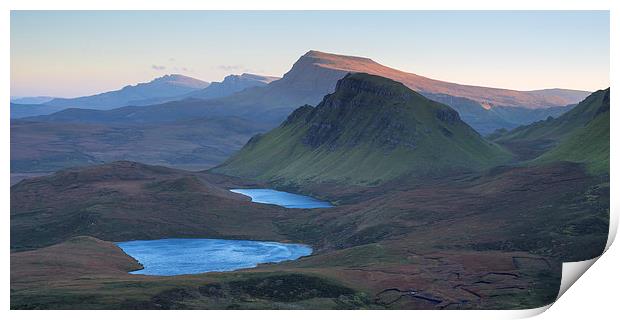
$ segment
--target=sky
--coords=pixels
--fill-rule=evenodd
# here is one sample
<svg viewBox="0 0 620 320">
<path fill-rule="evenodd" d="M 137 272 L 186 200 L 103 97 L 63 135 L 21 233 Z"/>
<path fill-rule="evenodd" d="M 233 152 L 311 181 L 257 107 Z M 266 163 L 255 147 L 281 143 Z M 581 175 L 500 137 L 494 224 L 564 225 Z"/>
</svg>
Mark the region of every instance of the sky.
<svg viewBox="0 0 620 320">
<path fill-rule="evenodd" d="M 119 89 L 125 85 L 148 81 L 164 74 L 179 73 L 207 81 L 221 81 L 225 75 L 247 72 L 267 75 L 282 76 L 300 56 L 310 50 L 367 57 L 388 66 L 435 79 L 466 84 L 522 90 L 553 88 L 581 89 L 591 91 L 609 87 L 609 11 L 292 11 L 11 11 L 11 96 L 42 96 L 75 97 Z"/>
</svg>

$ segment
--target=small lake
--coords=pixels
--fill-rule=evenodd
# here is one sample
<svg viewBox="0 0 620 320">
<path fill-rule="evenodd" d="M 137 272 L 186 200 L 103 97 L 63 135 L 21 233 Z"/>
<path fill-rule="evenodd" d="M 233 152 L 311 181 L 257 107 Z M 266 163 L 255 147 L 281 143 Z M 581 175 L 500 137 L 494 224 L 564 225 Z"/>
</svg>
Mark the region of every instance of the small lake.
<svg viewBox="0 0 620 320">
<path fill-rule="evenodd" d="M 254 203 L 272 204 L 288 208 L 299 208 L 303 209 L 320 208 L 326 208 L 333 207 L 331 203 L 307 196 L 270 189 L 230 189 L 231 192 L 242 194 L 250 197 Z"/>
<path fill-rule="evenodd" d="M 116 243 L 122 250 L 142 264 L 145 268 L 130 273 L 135 274 L 167 276 L 193 274 L 218 271 L 231 271 L 255 267 L 261 263 L 272 263 L 293 260 L 312 254 L 312 248 L 306 245 L 271 242 L 240 240 L 206 239 L 160 239 L 158 240 L 141 240 Z"/>
</svg>

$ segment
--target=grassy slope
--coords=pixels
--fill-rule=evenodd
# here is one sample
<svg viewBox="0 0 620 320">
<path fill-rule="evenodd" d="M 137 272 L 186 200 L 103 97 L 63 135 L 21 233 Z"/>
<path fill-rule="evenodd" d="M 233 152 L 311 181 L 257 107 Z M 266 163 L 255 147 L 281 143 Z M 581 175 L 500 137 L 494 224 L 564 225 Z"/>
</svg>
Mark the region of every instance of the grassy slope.
<svg viewBox="0 0 620 320">
<path fill-rule="evenodd" d="M 187 179 L 188 174 L 164 168 L 120 163 L 69 171 L 62 174 L 23 182 L 12 189 L 11 230 L 26 236 L 11 236 L 16 248 L 35 240 L 43 246 L 51 243 L 42 230 L 53 229 L 54 243 L 68 241 L 61 245 L 12 254 L 11 308 L 408 308 L 512 308 L 535 307 L 551 302 L 557 293 L 561 261 L 584 260 L 600 254 L 607 238 L 608 187 L 588 188 L 592 181 L 578 165 L 566 163 L 532 167 L 498 169 L 481 176 L 470 174 L 430 180 L 416 186 L 400 185 L 394 190 L 381 186 L 370 189 L 381 191 L 356 203 L 327 209 L 299 210 L 250 203 L 247 199 L 226 191 L 234 182 L 225 177 L 194 173 L 199 180 Z M 89 241 L 68 245 L 77 234 L 88 234 L 107 240 L 171 237 L 212 237 L 258 239 L 307 243 L 316 249 L 313 255 L 299 260 L 230 273 L 212 273 L 189 276 L 153 277 L 126 274 L 127 266 L 133 263 L 108 244 Z M 280 292 L 293 289 L 295 302 Z M 51 218 L 58 224 L 46 225 Z"/>
<path fill-rule="evenodd" d="M 570 111 L 556 119 L 551 119 L 515 129 L 495 139 L 499 144 L 521 146 L 522 151 L 538 147 L 539 151 L 532 158 L 532 163 L 545 163 L 557 161 L 568 161 L 584 163 L 591 174 L 599 175 L 609 172 L 609 145 L 610 141 L 609 130 L 610 121 L 609 114 L 609 89 L 595 92 Z"/>
<path fill-rule="evenodd" d="M 549 162 L 562 160 L 585 163 L 589 171 L 593 174 L 600 174 L 609 173 L 610 143 L 610 118 L 609 111 L 596 117 L 585 126 L 577 129 L 558 145 L 537 159 L 539 162 Z"/>
<path fill-rule="evenodd" d="M 51 274 L 58 278 L 70 278 L 89 274 L 112 275 L 126 275 L 129 271 L 138 270 L 143 268 L 136 260 L 128 256 L 115 244 L 86 236 L 78 236 L 61 243 L 50 246 L 37 250 L 13 253 L 11 255 L 11 274 L 12 284 L 19 286 L 22 281 L 31 281 L 44 279 Z M 27 280 L 24 276 L 28 276 Z"/>
<path fill-rule="evenodd" d="M 143 267 L 113 243 L 90 237 L 76 237 L 59 244 L 36 250 L 11 254 L 11 309 L 182 309 L 210 308 L 214 309 L 237 308 L 261 309 L 272 308 L 302 308 L 328 309 L 348 307 L 372 307 L 371 301 L 360 300 L 363 296 L 334 279 L 298 272 L 213 273 L 194 276 L 157 277 L 132 275 L 127 272 Z"/>
<path fill-rule="evenodd" d="M 405 174 L 424 175 L 455 169 L 480 169 L 504 161 L 508 156 L 496 145 L 486 141 L 467 125 L 458 119 L 439 120 L 437 114 L 452 116 L 454 111 L 446 106 L 427 99 L 396 82 L 375 76 L 358 74 L 347 77 L 335 93 L 327 96 L 315 109 L 307 106 L 298 109 L 280 127 L 253 139 L 237 154 L 214 171 L 221 173 L 299 185 L 308 182 L 332 182 L 367 185 L 378 184 Z M 364 89 L 352 89 L 348 86 L 368 86 Z M 332 130 L 326 134 L 316 127 Z M 319 143 L 307 143 L 313 139 Z"/>
<path fill-rule="evenodd" d="M 43 247 L 62 242 L 72 237 L 82 235 L 96 237 L 100 239 L 117 241 L 141 239 L 156 239 L 170 237 L 220 237 L 277 240 L 282 238 L 275 230 L 273 224 L 283 213 L 272 206 L 264 206 L 244 202 L 245 197 L 236 195 L 221 187 L 209 182 L 213 175 L 195 174 L 162 167 L 150 166 L 129 162 L 117 162 L 108 164 L 79 169 L 68 169 L 49 176 L 25 180 L 11 187 L 11 250 L 27 250 Z M 248 185 L 232 183 L 229 187 L 248 187 Z"/>
<path fill-rule="evenodd" d="M 371 188 L 375 193 L 359 191 L 361 201 L 333 208 L 299 211 L 249 203 L 245 198 L 225 191 L 241 182 L 205 173 L 186 173 L 175 170 L 129 163 L 119 163 L 62 172 L 53 176 L 24 181 L 11 189 L 11 238 L 13 250 L 38 248 L 65 241 L 59 245 L 11 254 L 11 308 L 164 308 L 433 308 L 512 308 L 537 307 L 554 301 L 559 286 L 560 262 L 588 259 L 601 253 L 607 238 L 609 210 L 609 185 L 599 185 L 576 164 L 564 162 L 516 168 L 498 168 L 482 175 L 470 174 L 427 180 L 415 186 L 400 184 Z M 78 235 L 89 235 L 108 240 L 171 237 L 201 237 L 246 238 L 309 243 L 317 250 L 313 255 L 299 260 L 235 272 L 172 277 L 151 277 L 126 274 L 136 264 L 109 243 L 87 238 L 71 238 Z M 298 144 L 293 149 L 279 148 L 278 142 L 302 138 L 310 129 L 299 121 L 315 109 L 301 108 L 293 118 L 294 124 L 279 132 L 271 147 L 282 153 L 270 154 L 259 163 L 266 166 L 284 156 L 294 160 L 307 156 L 309 146 Z M 593 149 L 592 154 L 602 151 L 594 142 L 604 142 L 605 130 L 597 121 L 608 123 L 608 118 L 599 116 L 576 133 L 568 134 L 555 149 L 569 151 L 579 145 Z M 381 144 L 362 144 L 358 154 L 344 153 L 330 163 L 344 174 L 365 168 L 391 169 L 391 166 L 374 166 L 364 162 L 363 155 L 376 160 L 386 156 Z M 330 140 L 328 146 L 357 142 L 360 131 L 346 127 L 342 139 Z M 319 171 L 322 164 L 313 163 L 326 155 L 319 153 L 292 168 L 293 172 L 305 170 L 305 165 Z M 364 129 L 377 125 L 366 113 L 354 113 Z M 454 147 L 444 140 L 437 140 L 429 148 L 436 152 Z M 391 131 L 378 131 L 382 142 L 389 141 Z M 322 145 L 320 149 L 331 158 L 334 151 Z M 255 148 L 263 139 L 255 139 L 246 147 Z M 583 156 L 577 152 L 556 157 Z M 356 160 L 340 165 L 341 158 Z M 369 152 L 371 147 L 383 152 Z"/>
<path fill-rule="evenodd" d="M 609 89 L 598 91 L 589 96 L 572 109 L 556 119 L 552 119 L 548 121 L 541 121 L 525 126 L 520 127 L 502 136 L 498 141 L 516 140 L 553 139 L 558 140 L 571 133 L 576 126 L 582 126 L 586 124 L 595 117 L 598 109 L 603 103 L 605 92 L 609 93 Z"/>
</svg>

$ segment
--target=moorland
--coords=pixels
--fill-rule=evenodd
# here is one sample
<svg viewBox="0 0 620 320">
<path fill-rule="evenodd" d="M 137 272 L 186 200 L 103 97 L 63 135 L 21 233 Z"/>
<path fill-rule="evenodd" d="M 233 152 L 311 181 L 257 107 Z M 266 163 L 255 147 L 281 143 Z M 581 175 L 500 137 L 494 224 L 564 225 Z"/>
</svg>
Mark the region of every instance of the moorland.
<svg viewBox="0 0 620 320">
<path fill-rule="evenodd" d="M 610 88 L 591 93 L 567 90 L 519 91 L 477 87 L 443 82 L 388 68 L 365 58 L 341 56 L 312 51 L 306 54 L 280 79 L 209 99 L 185 97 L 152 105 L 119 107 L 108 110 L 73 108 L 11 121 L 12 173 L 46 173 L 22 180 L 11 187 L 11 309 L 518 309 L 540 307 L 556 300 L 563 262 L 590 259 L 601 254 L 607 241 L 609 218 L 609 132 Z M 166 238 L 245 239 L 300 243 L 312 246 L 312 255 L 291 261 L 234 271 L 172 276 L 130 275 L 143 266 L 122 251 L 114 242 Z M 333 208 L 295 209 L 252 202 L 249 197 L 228 191 L 240 188 L 270 188 L 302 194 L 331 202 Z M 200 149 L 213 144 L 218 152 Z M 159 143 L 164 151 L 152 150 Z"/>
</svg>

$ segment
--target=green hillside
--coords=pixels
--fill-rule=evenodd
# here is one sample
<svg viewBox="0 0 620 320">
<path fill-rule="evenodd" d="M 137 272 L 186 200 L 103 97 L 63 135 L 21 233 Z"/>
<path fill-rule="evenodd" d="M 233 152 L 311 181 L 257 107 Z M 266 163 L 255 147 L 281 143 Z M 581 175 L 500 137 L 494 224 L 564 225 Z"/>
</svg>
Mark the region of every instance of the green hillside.
<svg viewBox="0 0 620 320">
<path fill-rule="evenodd" d="M 444 173 L 450 170 L 478 170 L 506 160 L 509 156 L 499 146 L 487 141 L 461 120 L 457 112 L 447 106 L 427 99 L 397 82 L 382 77 L 365 74 L 351 74 L 339 81 L 334 93 L 326 96 L 316 108 L 304 106 L 297 109 L 277 128 L 265 134 L 253 137 L 241 151 L 213 171 L 230 175 L 254 178 L 278 183 L 300 185 L 309 182 L 330 182 L 365 185 L 378 184 L 406 174 L 421 175 Z"/>
<path fill-rule="evenodd" d="M 532 163 L 542 163 L 558 161 L 567 161 L 584 163 L 592 174 L 603 174 L 609 172 L 610 120 L 609 116 L 610 104 L 610 89 L 600 90 L 592 94 L 570 111 L 556 119 L 550 119 L 518 128 L 499 137 L 494 141 L 512 148 L 517 152 L 530 153 L 534 156 L 529 157 Z"/>
</svg>

